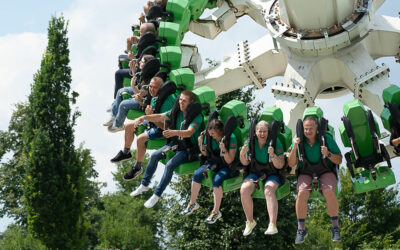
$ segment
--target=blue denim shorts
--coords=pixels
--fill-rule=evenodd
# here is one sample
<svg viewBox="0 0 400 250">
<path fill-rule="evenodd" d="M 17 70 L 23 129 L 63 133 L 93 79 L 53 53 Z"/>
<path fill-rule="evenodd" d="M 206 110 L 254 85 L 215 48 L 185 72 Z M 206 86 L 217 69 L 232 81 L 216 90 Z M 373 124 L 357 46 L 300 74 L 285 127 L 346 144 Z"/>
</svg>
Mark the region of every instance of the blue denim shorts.
<svg viewBox="0 0 400 250">
<path fill-rule="evenodd" d="M 281 183 L 279 175 L 273 174 L 275 175 L 271 175 L 267 176 L 268 177 L 263 180 L 264 186 L 267 182 L 271 181 L 277 184 L 278 186 L 278 188 L 281 184 Z M 246 178 L 245 176 L 245 180 L 250 180 L 255 181 L 261 177 L 256 174 L 257 173 L 250 173 Z"/>
<path fill-rule="evenodd" d="M 164 138 L 162 134 L 162 130 L 155 126 L 153 126 L 150 129 L 146 130 L 145 131 L 146 135 L 149 140 Z"/>
</svg>

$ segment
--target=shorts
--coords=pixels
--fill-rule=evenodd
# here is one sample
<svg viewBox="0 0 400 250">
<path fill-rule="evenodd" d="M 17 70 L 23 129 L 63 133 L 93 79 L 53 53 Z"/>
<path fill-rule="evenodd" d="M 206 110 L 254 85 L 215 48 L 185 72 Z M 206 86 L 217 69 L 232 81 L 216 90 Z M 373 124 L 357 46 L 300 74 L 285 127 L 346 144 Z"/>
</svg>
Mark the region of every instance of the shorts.
<svg viewBox="0 0 400 250">
<path fill-rule="evenodd" d="M 164 138 L 162 132 L 162 130 L 155 126 L 153 126 L 149 129 L 145 130 L 146 135 L 149 140 L 158 139 Z"/>
<path fill-rule="evenodd" d="M 320 184 L 319 189 L 320 191 L 325 190 L 335 190 L 337 186 L 337 180 L 335 174 L 331 172 L 329 172 L 321 175 L 319 179 Z M 312 176 L 304 174 L 300 174 L 298 177 L 297 182 L 297 190 L 312 190 Z"/>
<path fill-rule="evenodd" d="M 280 178 L 279 175 L 273 174 L 268 176 L 263 180 L 264 186 L 267 182 L 271 181 L 277 184 L 278 186 L 278 188 L 281 184 Z M 250 180 L 255 181 L 261 177 L 256 174 L 257 173 L 251 173 L 243 180 Z"/>
</svg>

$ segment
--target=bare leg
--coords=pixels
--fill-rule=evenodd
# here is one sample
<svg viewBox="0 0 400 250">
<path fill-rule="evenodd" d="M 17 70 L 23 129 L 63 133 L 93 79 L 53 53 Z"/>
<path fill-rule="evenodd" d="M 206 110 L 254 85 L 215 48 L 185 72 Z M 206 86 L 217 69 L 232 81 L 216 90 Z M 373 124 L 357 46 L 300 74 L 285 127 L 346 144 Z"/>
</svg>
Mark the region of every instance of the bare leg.
<svg viewBox="0 0 400 250">
<path fill-rule="evenodd" d="M 240 190 L 242 206 L 247 220 L 248 221 L 252 222 L 253 220 L 253 201 L 251 195 L 253 193 L 254 189 L 254 185 L 252 181 L 245 181 L 242 185 Z"/>
<path fill-rule="evenodd" d="M 214 204 L 214 208 L 213 210 L 217 212 L 219 212 L 220 207 L 223 195 L 223 191 L 221 186 L 219 187 L 213 187 Z"/>
<path fill-rule="evenodd" d="M 269 215 L 269 222 L 276 226 L 276 224 L 278 213 L 278 202 L 276 198 L 276 194 L 275 193 L 278 187 L 278 185 L 274 182 L 270 181 L 266 183 L 264 191 L 266 199 L 268 213 Z"/>
<path fill-rule="evenodd" d="M 339 210 L 338 201 L 334 190 L 325 189 L 327 190 L 323 190 L 323 195 L 324 195 L 326 199 L 327 205 L 328 214 L 332 217 L 338 216 L 338 208 Z"/>
<path fill-rule="evenodd" d="M 298 219 L 305 219 L 307 216 L 307 206 L 308 198 L 311 192 L 310 190 L 299 190 L 298 192 L 298 196 L 296 202 L 296 214 Z"/>
<path fill-rule="evenodd" d="M 191 203 L 195 203 L 197 199 L 201 186 L 201 184 L 194 181 L 192 181 L 191 192 L 191 197 L 190 201 Z"/>
<path fill-rule="evenodd" d="M 137 138 L 137 154 L 136 161 L 138 162 L 142 162 L 145 154 L 146 152 L 146 144 L 145 144 L 148 140 L 146 133 L 141 133 Z"/>
<path fill-rule="evenodd" d="M 134 135 L 135 129 L 133 123 L 129 123 L 129 121 L 125 126 L 125 148 L 130 148 L 134 139 L 135 133 Z"/>
</svg>

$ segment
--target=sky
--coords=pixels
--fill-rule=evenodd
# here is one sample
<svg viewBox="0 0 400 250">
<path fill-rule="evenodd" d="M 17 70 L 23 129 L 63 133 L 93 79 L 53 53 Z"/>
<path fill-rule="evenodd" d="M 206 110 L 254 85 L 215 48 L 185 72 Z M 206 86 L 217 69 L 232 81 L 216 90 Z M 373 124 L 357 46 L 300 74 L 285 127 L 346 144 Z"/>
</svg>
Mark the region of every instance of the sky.
<svg viewBox="0 0 400 250">
<path fill-rule="evenodd" d="M 15 104 L 27 100 L 34 73 L 39 69 L 41 58 L 47 44 L 47 27 L 51 16 L 63 14 L 69 21 L 69 40 L 72 75 L 72 88 L 80 94 L 77 105 L 82 114 L 75 129 L 76 133 L 75 143 L 78 145 L 83 142 L 85 147 L 90 149 L 97 163 L 95 167 L 99 174 L 98 180 L 108 184 L 103 193 L 115 191 L 116 187 L 112 177 L 112 171 L 116 171 L 116 166 L 108 161 L 123 147 L 123 131 L 112 135 L 102 125 L 110 116 L 104 111 L 111 105 L 114 86 L 114 74 L 117 69 L 117 57 L 124 51 L 126 37 L 132 34 L 130 26 L 135 23 L 144 1 L 130 0 L 59 0 L 55 1 L 45 0 L 34 1 L 22 0 L 8 1 L 1 4 L 0 12 L 0 130 L 6 130 Z M 215 40 L 208 40 L 190 33 L 185 36 L 184 43 L 196 44 L 203 59 L 208 58 L 220 60 L 234 51 L 236 43 L 245 40 L 252 42 L 267 34 L 266 30 L 245 16 L 240 19 L 230 30 L 221 34 Z M 329 120 L 335 125 L 340 119 L 342 112 L 337 112 L 337 106 L 333 107 L 333 102 L 339 102 L 342 106 L 346 100 L 351 100 L 352 96 L 348 95 L 335 100 L 317 100 L 316 105 L 321 106 Z M 378 59 L 378 64 L 385 62 L 391 69 L 390 79 L 392 83 L 399 85 L 400 81 L 400 66 L 394 62 L 393 58 Z M 268 81 L 267 87 L 258 91 L 256 100 L 265 100 L 265 107 L 274 105 L 273 96 L 270 92 L 270 85 L 281 78 L 275 78 Z M 400 9 L 400 3 L 396 0 L 387 0 L 377 13 L 390 16 L 397 16 Z M 7 218 L 0 220 L 0 231 L 4 230 L 11 220 Z M 155 178 L 159 181 L 162 168 L 160 166 Z M 397 179 L 400 180 L 400 173 L 396 171 Z"/>
</svg>

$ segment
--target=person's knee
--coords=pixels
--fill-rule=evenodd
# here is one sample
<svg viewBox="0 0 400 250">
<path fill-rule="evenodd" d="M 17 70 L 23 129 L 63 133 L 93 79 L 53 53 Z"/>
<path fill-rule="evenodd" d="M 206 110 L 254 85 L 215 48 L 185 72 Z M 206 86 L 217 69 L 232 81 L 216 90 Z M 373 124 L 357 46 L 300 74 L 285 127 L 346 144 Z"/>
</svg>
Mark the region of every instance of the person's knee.
<svg viewBox="0 0 400 250">
<path fill-rule="evenodd" d="M 298 194 L 298 198 L 296 198 L 300 201 L 307 201 L 310 194 L 310 191 L 306 190 L 299 190 Z"/>
<path fill-rule="evenodd" d="M 240 190 L 240 194 L 243 195 L 247 195 L 251 194 L 253 190 L 253 186 L 252 182 L 248 181 L 247 181 L 243 183 Z"/>
<path fill-rule="evenodd" d="M 140 134 L 137 138 L 137 142 L 139 146 L 139 144 L 141 145 L 145 144 L 146 141 L 148 141 L 147 135 L 144 133 Z"/>
<path fill-rule="evenodd" d="M 328 199 L 332 199 L 336 198 L 335 191 L 330 189 L 325 189 L 322 191 L 324 196 Z"/>
<path fill-rule="evenodd" d="M 270 185 L 266 185 L 264 191 L 266 199 L 267 198 L 276 196 L 275 195 L 275 189 L 274 187 Z"/>
</svg>

